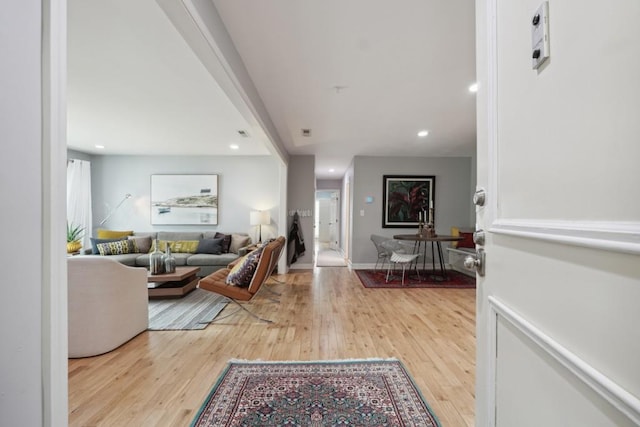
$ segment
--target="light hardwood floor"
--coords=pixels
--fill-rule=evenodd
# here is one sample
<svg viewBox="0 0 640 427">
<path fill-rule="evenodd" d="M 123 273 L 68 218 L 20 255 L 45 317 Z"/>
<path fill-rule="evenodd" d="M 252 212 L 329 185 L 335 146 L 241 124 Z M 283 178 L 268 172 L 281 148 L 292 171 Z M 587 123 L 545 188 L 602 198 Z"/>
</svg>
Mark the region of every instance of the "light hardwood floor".
<svg viewBox="0 0 640 427">
<path fill-rule="evenodd" d="M 272 325 L 261 323 L 241 312 L 199 331 L 160 331 L 144 332 L 121 347 L 107 354 L 91 358 L 69 360 L 69 424 L 75 426 L 188 426 L 213 386 L 229 359 L 296 360 L 317 360 L 359 358 L 398 358 L 405 364 L 428 403 L 446 427 L 474 426 L 475 320 L 475 289 L 365 289 L 349 268 L 325 267 L 273 276 L 285 284 L 274 283 L 271 288 L 282 293 L 280 304 L 269 301 L 269 292 L 260 292 L 250 303 L 251 310 L 276 322 Z M 230 304 L 221 315 L 237 309 Z"/>
</svg>

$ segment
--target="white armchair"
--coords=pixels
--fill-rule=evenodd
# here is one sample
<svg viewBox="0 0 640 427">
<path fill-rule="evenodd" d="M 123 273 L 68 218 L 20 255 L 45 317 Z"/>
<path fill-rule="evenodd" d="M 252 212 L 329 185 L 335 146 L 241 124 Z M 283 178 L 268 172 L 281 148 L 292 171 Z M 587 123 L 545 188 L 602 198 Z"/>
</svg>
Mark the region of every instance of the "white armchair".
<svg viewBox="0 0 640 427">
<path fill-rule="evenodd" d="M 148 328 L 148 307 L 147 274 L 146 269 L 128 267 L 106 257 L 86 256 L 68 257 L 68 324 L 69 358 L 76 358 L 94 356 L 108 352 L 118 347 Z"/>
<path fill-rule="evenodd" d="M 378 257 L 375 265 L 374 270 L 377 270 L 377 266 L 382 260 L 381 268 L 384 269 L 385 262 L 388 262 L 391 255 L 392 251 L 385 248 L 383 244 L 388 241 L 393 240 L 391 238 L 379 235 L 372 234 L 370 237 L 376 248 Z"/>
<path fill-rule="evenodd" d="M 405 271 L 407 267 L 414 263 L 423 254 L 419 253 L 412 253 L 415 249 L 415 245 L 401 240 L 388 240 L 381 243 L 381 246 L 390 253 L 389 264 L 386 276 L 386 282 L 388 282 L 391 273 L 392 265 L 400 264 L 402 268 L 402 276 L 401 285 L 404 286 Z M 419 281 L 420 279 L 419 272 L 416 264 L 415 268 Z"/>
</svg>

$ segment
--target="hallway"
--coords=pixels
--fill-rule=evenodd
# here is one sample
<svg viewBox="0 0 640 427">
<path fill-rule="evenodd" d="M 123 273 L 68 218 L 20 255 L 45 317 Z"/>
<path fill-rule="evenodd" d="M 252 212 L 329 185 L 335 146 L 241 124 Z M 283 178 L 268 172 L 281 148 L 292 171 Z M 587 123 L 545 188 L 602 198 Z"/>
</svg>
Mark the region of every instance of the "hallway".
<svg viewBox="0 0 640 427">
<path fill-rule="evenodd" d="M 329 243 L 321 243 L 316 239 L 314 244 L 316 267 L 346 267 L 347 265 L 342 252 L 331 248 Z"/>
</svg>

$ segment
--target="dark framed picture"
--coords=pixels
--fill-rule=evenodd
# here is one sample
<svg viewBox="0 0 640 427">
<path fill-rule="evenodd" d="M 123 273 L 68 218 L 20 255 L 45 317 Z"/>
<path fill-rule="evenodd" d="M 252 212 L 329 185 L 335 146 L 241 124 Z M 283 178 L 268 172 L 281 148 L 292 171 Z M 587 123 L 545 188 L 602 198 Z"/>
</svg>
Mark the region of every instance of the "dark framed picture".
<svg viewBox="0 0 640 427">
<path fill-rule="evenodd" d="M 383 175 L 383 228 L 408 228 L 417 227 L 421 219 L 424 223 L 428 222 L 429 214 L 429 209 L 434 207 L 435 193 L 435 176 Z"/>
<path fill-rule="evenodd" d="M 209 175 L 151 175 L 151 224 L 156 225 L 166 224 L 177 225 L 218 225 L 218 175 L 211 174 Z"/>
</svg>

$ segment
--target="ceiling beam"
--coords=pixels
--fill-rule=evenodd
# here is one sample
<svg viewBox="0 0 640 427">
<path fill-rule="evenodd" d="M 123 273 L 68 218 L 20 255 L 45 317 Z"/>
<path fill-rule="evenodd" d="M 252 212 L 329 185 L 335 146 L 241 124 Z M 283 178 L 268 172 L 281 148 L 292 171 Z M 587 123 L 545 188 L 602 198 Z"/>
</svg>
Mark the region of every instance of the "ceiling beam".
<svg viewBox="0 0 640 427">
<path fill-rule="evenodd" d="M 286 165 L 289 161 L 289 156 L 248 72 L 227 31 L 212 1 L 208 0 L 155 0 L 178 31 L 182 36 L 240 113 L 251 126 L 251 137 L 262 139 L 273 155 L 277 157 Z"/>
</svg>

